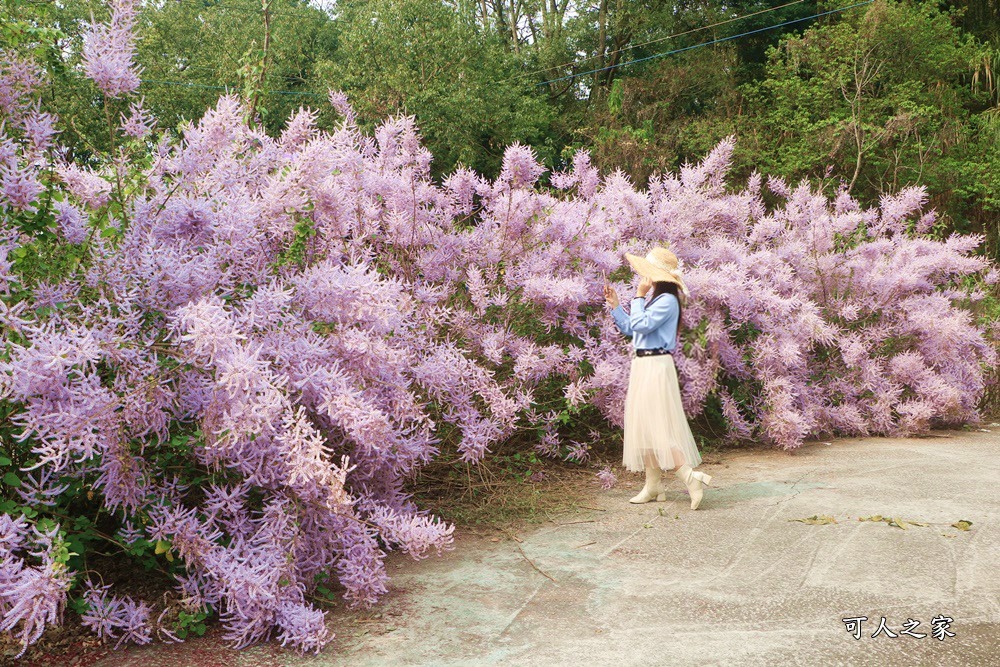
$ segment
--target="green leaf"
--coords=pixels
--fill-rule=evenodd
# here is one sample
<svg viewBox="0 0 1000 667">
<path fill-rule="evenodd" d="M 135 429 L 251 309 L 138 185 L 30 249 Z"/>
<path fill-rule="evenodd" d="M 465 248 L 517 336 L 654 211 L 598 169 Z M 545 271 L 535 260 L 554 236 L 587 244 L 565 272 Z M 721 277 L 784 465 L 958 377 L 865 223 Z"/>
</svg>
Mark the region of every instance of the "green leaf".
<svg viewBox="0 0 1000 667">
<path fill-rule="evenodd" d="M 11 459 L 5 456 L 0 455 L 0 466 L 9 466 L 13 463 Z"/>
<path fill-rule="evenodd" d="M 951 526 L 959 530 L 964 531 L 968 531 L 972 525 L 971 521 L 964 520 L 960 520 L 955 523 L 951 524 Z"/>
<path fill-rule="evenodd" d="M 14 472 L 7 472 L 2 479 L 3 483 L 9 486 L 17 488 L 23 484 L 20 479 Z"/>
<path fill-rule="evenodd" d="M 86 552 L 86 548 L 79 536 L 73 535 L 66 538 L 66 545 L 74 555 L 81 555 Z"/>
<path fill-rule="evenodd" d="M 91 608 L 88 602 L 82 598 L 71 598 L 69 601 L 70 608 L 79 615 L 86 613 Z"/>
</svg>

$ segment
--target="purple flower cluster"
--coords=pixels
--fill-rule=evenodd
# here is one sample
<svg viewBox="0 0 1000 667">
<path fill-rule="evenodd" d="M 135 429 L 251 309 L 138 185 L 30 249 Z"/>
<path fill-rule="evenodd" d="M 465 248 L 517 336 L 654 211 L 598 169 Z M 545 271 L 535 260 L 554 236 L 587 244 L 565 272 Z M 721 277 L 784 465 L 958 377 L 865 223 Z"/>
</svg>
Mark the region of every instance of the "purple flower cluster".
<svg viewBox="0 0 1000 667">
<path fill-rule="evenodd" d="M 44 82 L 43 72 L 33 61 L 0 48 L 0 212 L 11 210 L 30 211 L 34 202 L 44 190 L 39 178 L 41 169 L 45 166 L 46 153 L 52 146 L 56 133 L 54 116 L 40 112 L 34 96 Z"/>
<path fill-rule="evenodd" d="M 603 490 L 610 490 L 617 484 L 617 477 L 609 466 L 604 466 L 596 475 L 597 480 Z"/>
<path fill-rule="evenodd" d="M 44 532 L 29 524 L 23 515 L 15 520 L 9 514 L 0 514 L 0 632 L 9 633 L 20 641 L 23 647 L 17 658 L 33 643 L 39 639 L 48 625 L 59 625 L 74 575 L 56 556 L 60 542 L 58 524 Z"/>
<path fill-rule="evenodd" d="M 90 23 L 84 33 L 83 58 L 84 70 L 87 76 L 92 79 L 101 91 L 109 97 L 118 98 L 138 90 L 140 69 L 133 61 L 135 50 L 135 38 L 134 31 L 139 0 L 109 0 L 111 14 L 108 23 Z"/>
<path fill-rule="evenodd" d="M 156 120 L 152 113 L 145 108 L 143 99 L 139 103 L 131 103 L 128 117 L 122 115 L 122 120 L 120 131 L 127 136 L 135 138 L 144 138 L 152 132 L 156 125 Z"/>
<path fill-rule="evenodd" d="M 129 641 L 139 644 L 145 644 L 151 641 L 150 607 L 144 602 L 136 602 L 130 597 L 109 595 L 110 586 L 96 586 L 89 582 L 82 598 L 89 608 L 81 616 L 82 624 L 93 631 L 103 640 L 117 639 L 116 648 Z"/>
</svg>

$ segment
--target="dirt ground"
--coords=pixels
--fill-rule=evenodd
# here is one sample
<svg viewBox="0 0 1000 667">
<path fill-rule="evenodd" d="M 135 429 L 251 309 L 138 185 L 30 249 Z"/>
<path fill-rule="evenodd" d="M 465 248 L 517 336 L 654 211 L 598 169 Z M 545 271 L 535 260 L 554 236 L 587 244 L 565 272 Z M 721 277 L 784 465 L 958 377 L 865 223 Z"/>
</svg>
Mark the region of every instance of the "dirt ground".
<svg viewBox="0 0 1000 667">
<path fill-rule="evenodd" d="M 715 478 L 699 510 L 693 513 L 681 483 L 669 478 L 667 502 L 631 506 L 627 501 L 641 485 L 639 477 L 624 477 L 614 489 L 602 492 L 597 486 L 572 510 L 504 538 L 459 533 L 454 552 L 421 562 L 390 558 L 391 590 L 384 603 L 370 613 L 331 613 L 336 640 L 319 655 L 301 655 L 267 644 L 236 653 L 223 647 L 215 629 L 207 637 L 176 646 L 155 645 L 112 652 L 86 652 L 87 660 L 64 657 L 52 664 L 103 667 L 233 667 L 411 665 L 904 665 L 996 665 L 1000 645 L 1000 426 L 983 431 L 942 432 L 914 439 L 850 439 L 808 444 L 793 455 L 774 451 L 728 451 L 701 467 Z M 864 617 L 856 637 L 850 619 Z"/>
</svg>

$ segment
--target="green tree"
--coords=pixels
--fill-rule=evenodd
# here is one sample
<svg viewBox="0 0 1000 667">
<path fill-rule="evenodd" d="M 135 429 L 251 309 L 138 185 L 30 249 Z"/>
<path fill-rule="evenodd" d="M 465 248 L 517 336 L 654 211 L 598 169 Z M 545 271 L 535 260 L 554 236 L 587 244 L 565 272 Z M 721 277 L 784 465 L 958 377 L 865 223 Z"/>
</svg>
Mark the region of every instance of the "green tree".
<svg viewBox="0 0 1000 667">
<path fill-rule="evenodd" d="M 939 11 L 934 3 L 876 1 L 864 14 L 848 16 L 835 24 L 814 28 L 770 51 L 766 79 L 745 88 L 749 116 L 742 147 L 745 156 L 763 171 L 793 178 L 833 176 L 845 182 L 850 191 L 874 196 L 912 184 L 925 184 L 938 193 L 948 189 L 953 176 L 939 158 L 946 153 L 960 151 L 967 138 L 969 115 L 983 108 L 986 99 L 969 85 L 974 66 L 982 54 L 981 47 L 954 25 L 952 15 Z"/>
<path fill-rule="evenodd" d="M 144 91 L 152 109 L 164 123 L 171 127 L 184 119 L 197 119 L 224 90 L 243 91 L 248 78 L 259 89 L 256 108 L 269 132 L 278 132 L 291 112 L 303 105 L 326 109 L 326 89 L 316 86 L 315 68 L 318 62 L 331 56 L 337 47 L 334 23 L 329 15 L 304 0 L 174 0 L 147 9 L 139 49 L 139 61 L 144 65 Z"/>
<path fill-rule="evenodd" d="M 590 148 L 596 164 L 605 170 L 622 168 L 638 183 L 644 183 L 652 173 L 674 170 L 684 162 L 699 159 L 723 137 L 733 131 L 723 132 L 724 120 L 737 109 L 738 99 L 734 77 L 737 54 L 731 46 L 721 45 L 662 60 L 649 67 L 639 75 L 619 78 L 614 82 L 606 105 L 592 104 L 574 132 L 582 147 Z"/>
<path fill-rule="evenodd" d="M 318 67 L 324 85 L 347 92 L 362 121 L 374 125 L 389 115 L 401 113 L 415 116 L 433 156 L 435 173 L 444 174 L 460 163 L 487 173 L 495 173 L 505 148 L 513 142 L 533 143 L 545 153 L 545 132 L 552 113 L 543 95 L 522 74 L 519 61 L 497 38 L 478 29 L 471 16 L 458 11 L 441 0 L 357 0 L 341 7 L 339 47 L 334 58 Z"/>
</svg>

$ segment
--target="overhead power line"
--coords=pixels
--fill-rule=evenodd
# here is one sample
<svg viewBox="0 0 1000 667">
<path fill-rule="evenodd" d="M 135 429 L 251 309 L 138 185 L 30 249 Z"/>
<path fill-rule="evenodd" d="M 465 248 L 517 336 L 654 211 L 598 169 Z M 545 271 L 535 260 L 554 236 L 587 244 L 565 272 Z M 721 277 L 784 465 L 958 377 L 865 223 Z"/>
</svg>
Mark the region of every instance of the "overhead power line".
<svg viewBox="0 0 1000 667">
<path fill-rule="evenodd" d="M 805 2 L 807 0 L 794 0 L 781 5 L 764 9 L 748 14 L 731 18 L 711 24 L 694 28 L 681 32 L 658 38 L 637 44 L 627 46 L 608 52 L 605 57 L 672 39 L 707 30 L 734 22 L 743 20 L 782 9 Z M 552 70 L 579 64 L 600 57 L 600 53 L 581 59 L 518 74 L 511 77 L 507 81 L 526 76 L 543 73 Z"/>
<path fill-rule="evenodd" d="M 564 76 L 541 82 L 536 85 L 540 86 L 585 76 L 672 55 L 694 49 L 728 41 L 755 34 L 845 11 L 870 4 L 875 0 L 865 0 L 865 1 L 848 6 L 831 10 L 769 26 L 706 42 L 616 64 Z"/>
<path fill-rule="evenodd" d="M 569 80 L 626 66 L 636 64 L 702 47 L 729 41 L 786 26 L 795 24 L 871 4 L 875 0 L 866 0 L 844 7 L 830 10 L 729 36 L 636 59 L 540 82 L 538 86 Z M 773 11 L 804 2 L 806 0 L 796 0 L 782 5 L 675 34 L 613 51 L 609 55 L 690 34 Z M 231 90 L 239 85 L 216 85 L 152 79 L 141 79 L 142 84 L 179 86 L 215 90 Z M 263 92 L 270 95 L 296 95 L 310 97 L 326 98 L 323 94 L 301 91 L 272 90 Z M 536 74 L 554 68 L 550 67 L 543 70 L 528 72 L 518 76 Z M 585 62 L 597 56 L 592 56 L 563 66 Z M 216 6 L 226 6 L 220 3 Z"/>
</svg>

